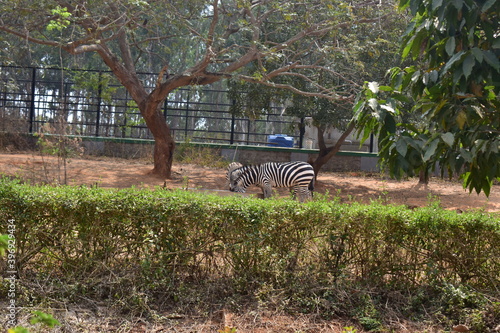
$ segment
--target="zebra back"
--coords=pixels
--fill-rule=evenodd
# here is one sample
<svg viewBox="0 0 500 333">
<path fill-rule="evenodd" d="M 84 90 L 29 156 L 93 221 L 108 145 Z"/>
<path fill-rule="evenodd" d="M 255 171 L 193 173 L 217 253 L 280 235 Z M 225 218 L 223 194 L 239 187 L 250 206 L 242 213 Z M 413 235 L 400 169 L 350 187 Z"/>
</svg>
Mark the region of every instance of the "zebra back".
<svg viewBox="0 0 500 333">
<path fill-rule="evenodd" d="M 239 168 L 230 175 L 230 190 L 239 192 L 244 191 L 249 186 L 254 184 L 263 187 L 267 186 L 280 187 L 291 187 L 296 186 L 309 188 L 314 178 L 314 171 L 311 165 L 305 162 L 289 162 L 285 163 L 269 162 L 258 165 L 244 166 Z"/>
</svg>

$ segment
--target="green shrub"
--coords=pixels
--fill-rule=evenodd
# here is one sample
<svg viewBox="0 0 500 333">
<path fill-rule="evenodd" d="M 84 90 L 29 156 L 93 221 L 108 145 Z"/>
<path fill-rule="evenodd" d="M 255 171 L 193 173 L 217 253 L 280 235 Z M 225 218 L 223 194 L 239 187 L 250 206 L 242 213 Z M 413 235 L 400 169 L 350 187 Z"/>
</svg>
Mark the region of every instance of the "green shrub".
<svg viewBox="0 0 500 333">
<path fill-rule="evenodd" d="M 464 311 L 450 311 L 452 306 L 470 309 L 477 327 L 492 327 L 487 317 L 498 309 L 477 312 L 483 301 L 500 297 L 500 226 L 497 216 L 479 212 L 458 213 L 441 210 L 434 205 L 411 211 L 403 206 L 348 204 L 322 199 L 303 204 L 287 199 L 262 200 L 242 197 L 222 197 L 185 191 L 129 189 L 120 190 L 80 187 L 30 186 L 3 178 L 0 182 L 0 218 L 4 221 L 11 219 L 16 222 L 17 259 L 18 273 L 26 279 L 48 277 L 65 285 L 64 298 L 70 300 L 84 293 L 85 297 L 105 299 L 122 308 L 143 311 L 161 298 L 189 307 L 194 296 L 199 304 L 208 304 L 213 297 L 232 298 L 246 295 L 259 301 L 292 310 L 318 312 L 325 316 L 345 315 L 355 318 L 367 329 L 379 329 L 382 322 L 381 313 L 389 300 L 401 305 L 400 314 L 419 317 L 422 305 L 438 309 L 435 300 L 439 300 L 440 312 L 451 318 L 463 319 Z M 472 291 L 465 297 L 451 293 L 452 289 Z M 199 287 L 206 291 L 204 302 L 200 301 Z M 375 297 L 360 297 L 365 293 Z"/>
</svg>

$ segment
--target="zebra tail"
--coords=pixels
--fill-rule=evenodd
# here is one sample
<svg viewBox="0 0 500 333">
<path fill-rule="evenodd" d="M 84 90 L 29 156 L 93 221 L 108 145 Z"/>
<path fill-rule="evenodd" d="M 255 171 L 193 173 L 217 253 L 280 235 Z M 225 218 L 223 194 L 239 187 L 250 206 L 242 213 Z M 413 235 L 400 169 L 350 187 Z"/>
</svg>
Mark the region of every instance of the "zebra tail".
<svg viewBox="0 0 500 333">
<path fill-rule="evenodd" d="M 311 181 L 308 186 L 308 188 L 311 193 L 311 195 L 313 194 L 315 181 L 315 177 L 314 176 L 311 180 Z"/>
</svg>

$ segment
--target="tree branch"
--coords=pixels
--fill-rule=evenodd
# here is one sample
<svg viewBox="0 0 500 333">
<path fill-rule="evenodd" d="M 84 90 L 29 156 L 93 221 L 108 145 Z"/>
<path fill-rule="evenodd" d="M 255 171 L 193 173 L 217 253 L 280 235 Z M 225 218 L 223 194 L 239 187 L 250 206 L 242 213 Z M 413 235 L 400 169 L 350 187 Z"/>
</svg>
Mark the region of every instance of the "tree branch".
<svg viewBox="0 0 500 333">
<path fill-rule="evenodd" d="M 299 94 L 303 96 L 314 97 L 325 98 L 329 100 L 340 101 L 354 101 L 354 96 L 350 96 L 344 97 L 337 94 L 337 93 L 327 89 L 327 92 L 315 92 L 305 91 L 288 84 L 283 84 L 267 81 L 260 80 L 253 77 L 242 75 L 237 75 L 238 78 L 247 82 L 260 84 L 276 88 L 289 90 L 295 93 Z"/>
<path fill-rule="evenodd" d="M 24 33 L 11 29 L 8 27 L 2 24 L 1 26 L 0 24 L 0 31 L 3 31 L 21 38 L 30 42 L 36 43 L 37 44 L 51 46 L 55 47 L 59 47 L 60 43 L 53 41 L 49 40 L 45 40 L 37 38 L 31 37 L 28 32 Z"/>
</svg>

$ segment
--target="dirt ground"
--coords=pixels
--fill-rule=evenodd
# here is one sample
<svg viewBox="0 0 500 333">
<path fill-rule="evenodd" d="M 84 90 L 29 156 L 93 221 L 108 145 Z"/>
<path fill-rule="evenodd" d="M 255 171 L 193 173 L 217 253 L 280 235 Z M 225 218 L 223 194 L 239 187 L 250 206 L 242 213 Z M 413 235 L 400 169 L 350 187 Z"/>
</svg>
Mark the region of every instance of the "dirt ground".
<svg viewBox="0 0 500 333">
<path fill-rule="evenodd" d="M 316 192 L 341 197 L 342 201 L 360 201 L 366 203 L 376 200 L 389 203 L 402 204 L 412 207 L 425 206 L 431 201 L 438 200 L 443 208 L 451 210 L 464 211 L 472 209 L 481 209 L 491 212 L 500 212 L 500 185 L 494 185 L 489 198 L 482 194 L 470 193 L 463 189 L 460 181 L 448 181 L 433 177 L 427 187 L 418 185 L 418 179 L 399 181 L 392 180 L 378 173 L 351 172 L 343 173 L 322 172 L 319 176 L 316 185 Z M 97 185 L 101 187 L 126 188 L 131 186 L 152 188 L 156 186 L 165 186 L 169 188 L 186 188 L 193 190 L 212 192 L 224 195 L 232 194 L 227 189 L 224 169 L 211 168 L 182 164 L 174 164 L 172 179 L 167 180 L 151 174 L 152 161 L 103 158 L 80 159 L 72 158 L 67 165 L 66 180 L 69 185 Z M 0 154 L 0 174 L 15 175 L 38 182 L 64 182 L 64 167 L 54 158 L 31 153 Z M 256 187 L 249 187 L 248 193 L 258 194 L 262 191 Z M 287 189 L 281 189 L 277 192 L 281 195 L 288 195 Z"/>
</svg>

